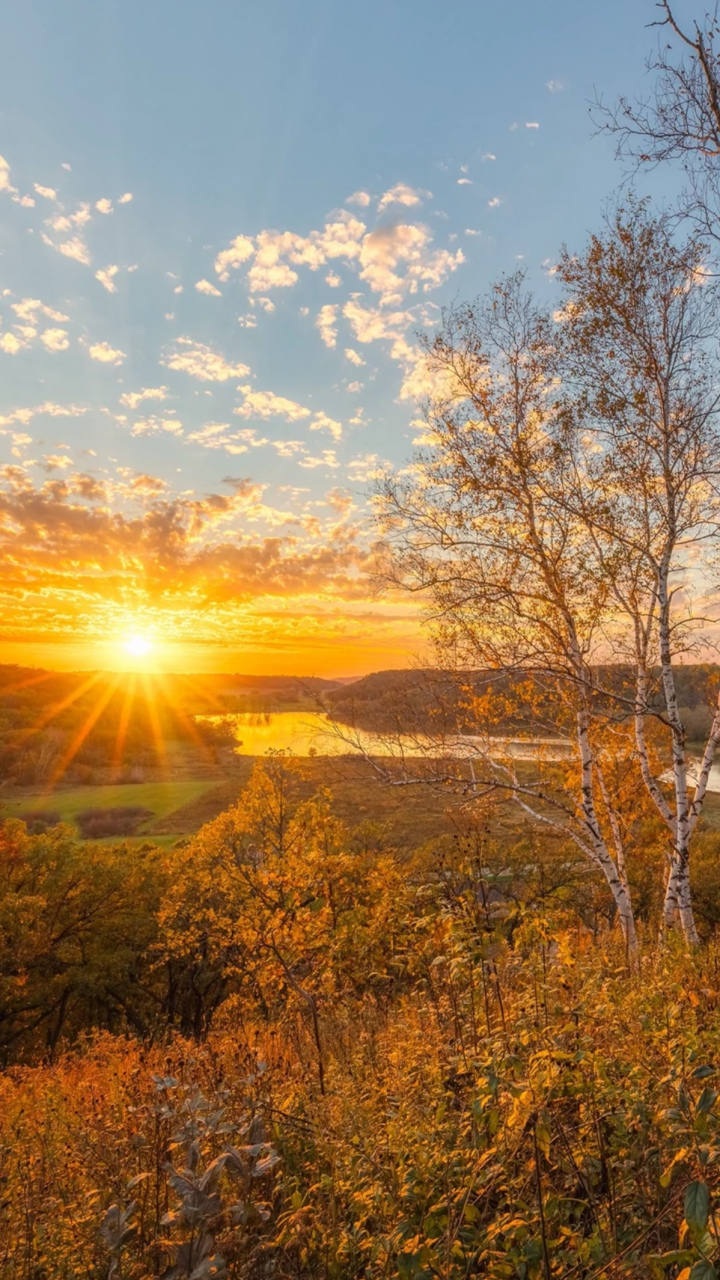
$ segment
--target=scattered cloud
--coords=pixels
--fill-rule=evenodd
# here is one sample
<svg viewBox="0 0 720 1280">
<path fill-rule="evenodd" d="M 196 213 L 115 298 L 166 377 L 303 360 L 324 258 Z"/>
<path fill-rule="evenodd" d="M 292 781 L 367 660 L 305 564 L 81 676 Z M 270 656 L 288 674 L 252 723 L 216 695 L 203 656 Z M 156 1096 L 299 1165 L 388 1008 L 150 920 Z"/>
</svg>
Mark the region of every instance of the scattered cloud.
<svg viewBox="0 0 720 1280">
<path fill-rule="evenodd" d="M 7 427 L 17 423 L 28 425 L 33 418 L 46 415 L 52 417 L 78 417 L 87 412 L 85 407 L 72 404 L 65 406 L 46 401 L 32 408 L 20 408 L 13 410 L 8 415 L 0 415 L 0 427 Z"/>
<path fill-rule="evenodd" d="M 344 352 L 346 359 L 356 366 L 363 366 L 367 363 L 358 352 L 352 348 L 347 347 Z"/>
<path fill-rule="evenodd" d="M 54 202 L 57 198 L 57 191 L 54 189 L 49 187 L 45 187 L 35 183 L 34 188 L 37 194 L 46 199 Z"/>
<path fill-rule="evenodd" d="M 431 193 L 413 188 L 403 183 L 398 183 L 383 194 L 378 203 L 378 212 L 382 212 L 386 208 L 394 204 L 410 207 L 419 205 L 423 200 L 432 198 Z"/>
<path fill-rule="evenodd" d="M 161 417 L 152 415 L 146 418 L 137 420 L 131 430 L 131 436 L 151 435 L 164 432 L 179 436 L 183 434 L 183 424 L 174 417 Z"/>
<path fill-rule="evenodd" d="M 564 87 L 564 83 L 557 79 L 551 79 L 546 83 L 546 87 L 552 94 L 556 94 L 562 91 Z"/>
<path fill-rule="evenodd" d="M 341 423 L 329 417 L 321 411 L 314 415 L 313 421 L 309 424 L 310 430 L 315 431 L 323 430 L 328 431 L 334 440 L 341 440 L 343 429 Z"/>
<path fill-rule="evenodd" d="M 168 389 L 165 385 L 155 388 L 144 388 L 138 392 L 129 392 L 123 393 L 120 397 L 120 403 L 134 410 L 142 402 L 148 400 L 155 400 L 164 401 L 168 395 Z"/>
<path fill-rule="evenodd" d="M 298 460 L 298 466 L 308 469 L 313 469 L 323 466 L 334 469 L 339 466 L 335 451 L 330 449 L 323 450 L 321 456 L 317 457 L 313 456 L 307 456 Z"/>
<path fill-rule="evenodd" d="M 360 278 L 379 294 L 383 305 L 394 305 L 406 294 L 438 287 L 463 260 L 462 250 L 432 249 L 432 232 L 422 224 L 396 223 L 369 231 L 363 222 L 343 211 L 336 219 L 305 237 L 289 231 L 261 231 L 256 237 L 239 236 L 216 258 L 215 268 L 221 280 L 227 279 L 230 271 L 248 263 L 247 281 L 251 295 L 271 289 L 292 287 L 298 282 L 300 265 L 315 271 L 330 260 L 340 259 L 359 270 Z M 399 183 L 383 199 L 406 205 L 420 201 L 420 195 Z"/>
<path fill-rule="evenodd" d="M 12 184 L 10 180 L 10 166 L 4 157 L 0 156 L 0 191 L 6 191 L 11 193 L 17 190 Z"/>
<path fill-rule="evenodd" d="M 253 391 L 248 384 L 239 388 L 244 394 L 243 404 L 233 410 L 234 414 L 244 418 L 258 417 L 266 420 L 275 416 L 281 417 L 288 421 L 296 421 L 311 417 L 311 410 L 292 400 L 268 391 Z"/>
<path fill-rule="evenodd" d="M 490 161 L 488 162 L 496 161 L 496 155 L 490 152 L 486 152 L 482 154 L 481 159 L 483 161 Z"/>
<path fill-rule="evenodd" d="M 24 298 L 20 302 L 12 304 L 12 308 L 20 320 L 27 324 L 35 325 L 38 321 L 40 315 L 61 323 L 69 321 L 69 316 L 48 306 L 37 299 L 29 298 Z"/>
<path fill-rule="evenodd" d="M 66 455 L 45 455 L 44 460 L 44 468 L 47 472 L 54 470 L 65 470 L 73 465 L 72 458 Z"/>
<path fill-rule="evenodd" d="M 177 339 L 176 350 L 165 357 L 163 362 L 168 368 L 186 373 L 202 381 L 215 382 L 225 382 L 231 378 L 247 376 L 250 371 L 248 366 L 242 363 L 229 363 L 225 357 L 208 346 L 194 341 L 186 336 Z"/>
<path fill-rule="evenodd" d="M 230 270 L 236 269 L 252 257 L 255 251 L 254 241 L 247 236 L 239 235 L 231 243 L 230 247 L 218 254 L 215 260 L 215 270 L 221 280 L 226 282 L 229 278 Z"/>
<path fill-rule="evenodd" d="M 332 288 L 338 288 L 342 283 L 341 277 L 334 272 L 329 272 L 325 277 L 325 282 Z"/>
<path fill-rule="evenodd" d="M 499 207 L 502 202 L 500 197 L 496 196 L 487 201 L 488 208 L 494 208 Z"/>
<path fill-rule="evenodd" d="M 371 203 L 372 198 L 370 194 L 363 190 L 359 190 L 348 196 L 344 203 L 356 205 L 359 207 L 367 208 Z"/>
<path fill-rule="evenodd" d="M 102 363 L 117 365 L 121 364 L 126 357 L 126 353 L 119 349 L 114 348 L 106 342 L 101 342 L 89 346 L 88 351 L 91 358 Z"/>
<path fill-rule="evenodd" d="M 67 349 L 70 345 L 68 335 L 66 330 L 59 328 L 48 328 L 41 333 L 40 338 L 46 349 L 52 352 L 59 352 Z"/>
<path fill-rule="evenodd" d="M 195 283 L 195 289 L 199 292 L 211 296 L 218 297 L 222 297 L 222 292 L 209 281 L 205 279 L 201 279 Z"/>
<path fill-rule="evenodd" d="M 67 241 L 58 243 L 54 242 L 43 232 L 42 239 L 45 244 L 53 248 L 62 255 L 75 260 L 84 265 L 90 265 L 91 261 L 91 256 L 88 247 L 82 239 L 78 236 L 74 237 Z"/>
<path fill-rule="evenodd" d="M 118 198 L 118 204 L 125 204 L 131 202 L 133 198 L 133 193 L 127 192 Z"/>
<path fill-rule="evenodd" d="M 425 291 L 442 283 L 464 260 L 462 249 L 453 254 L 446 250 L 430 251 L 429 246 L 433 238 L 428 228 L 418 225 L 402 223 L 378 228 L 364 237 L 360 253 L 360 278 L 368 283 L 373 291 L 380 294 L 381 305 L 398 304 L 406 293 L 415 294 L 421 284 Z"/>
<path fill-rule="evenodd" d="M 22 341 L 14 334 L 10 331 L 0 334 L 0 349 L 7 354 L 16 354 L 25 346 L 29 344 Z"/>
<path fill-rule="evenodd" d="M 525 127 L 528 129 L 532 129 L 536 130 L 540 128 L 539 122 L 526 122 Z"/>
<path fill-rule="evenodd" d="M 102 214 L 107 215 L 111 214 L 113 211 L 113 207 L 110 199 L 106 198 L 102 198 L 95 203 L 96 210 Z"/>
<path fill-rule="evenodd" d="M 103 286 L 109 292 L 114 294 L 117 290 L 114 281 L 114 277 L 119 273 L 119 267 L 113 264 L 96 272 L 95 277 Z"/>
<path fill-rule="evenodd" d="M 335 348 L 337 341 L 337 326 L 336 321 L 338 309 L 336 305 L 330 304 L 326 304 L 321 309 L 316 320 L 316 326 L 319 331 L 324 344 L 329 348 Z"/>
</svg>

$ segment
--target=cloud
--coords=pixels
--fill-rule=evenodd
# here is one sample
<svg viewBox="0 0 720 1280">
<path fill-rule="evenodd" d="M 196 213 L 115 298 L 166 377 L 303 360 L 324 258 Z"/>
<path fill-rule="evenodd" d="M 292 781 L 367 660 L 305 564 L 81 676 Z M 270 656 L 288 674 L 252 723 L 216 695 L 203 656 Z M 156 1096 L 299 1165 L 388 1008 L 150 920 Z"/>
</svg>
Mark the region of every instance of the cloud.
<svg viewBox="0 0 720 1280">
<path fill-rule="evenodd" d="M 235 377 L 246 377 L 250 371 L 247 365 L 240 363 L 230 364 L 222 355 L 211 348 L 186 337 L 182 337 L 177 340 L 177 350 L 166 357 L 163 362 L 168 368 L 186 373 L 202 381 L 223 382 Z"/>
<path fill-rule="evenodd" d="M 234 431 L 228 423 L 220 423 L 212 422 L 207 424 L 200 430 L 193 433 L 187 437 L 187 442 L 199 444 L 205 448 L 213 450 L 223 450 L 232 455 L 237 456 L 249 452 L 250 448 L 266 446 L 269 442 L 267 438 L 259 436 L 254 428 L 245 428 Z"/>
<path fill-rule="evenodd" d="M 138 392 L 129 392 L 123 393 L 120 397 L 120 403 L 133 409 L 137 408 L 138 404 L 146 400 L 155 400 L 164 401 L 167 397 L 169 389 L 165 386 L 161 386 L 156 388 L 144 388 Z"/>
<path fill-rule="evenodd" d="M 102 214 L 107 215 L 111 214 L 113 211 L 113 207 L 110 199 L 106 198 L 102 198 L 96 202 L 95 206 L 96 210 Z"/>
<path fill-rule="evenodd" d="M 341 277 L 334 272 L 329 272 L 325 277 L 325 282 L 332 288 L 340 287 L 342 283 Z"/>
<path fill-rule="evenodd" d="M 57 322 L 63 323 L 69 321 L 69 316 L 48 306 L 37 299 L 25 298 L 19 302 L 12 305 L 12 309 L 21 321 L 33 325 L 37 323 L 39 314 Z"/>
<path fill-rule="evenodd" d="M 334 469 L 339 466 L 335 451 L 327 449 L 322 451 L 321 457 L 309 456 L 303 458 L 298 461 L 298 465 L 306 469 L 313 469 L 324 466 Z"/>
<path fill-rule="evenodd" d="M 488 208 L 495 208 L 500 206 L 501 202 L 501 198 L 496 196 L 487 201 Z"/>
<path fill-rule="evenodd" d="M 336 318 L 338 309 L 336 305 L 326 304 L 321 309 L 316 320 L 316 326 L 319 331 L 324 344 L 329 348 L 335 348 L 337 341 L 337 331 Z"/>
<path fill-rule="evenodd" d="M 303 266 L 314 272 L 331 260 L 343 259 L 347 265 L 359 267 L 359 277 L 381 296 L 383 305 L 394 305 L 406 294 L 437 287 L 464 260 L 461 249 L 454 254 L 444 249 L 431 249 L 432 234 L 425 225 L 409 223 L 397 223 L 368 231 L 364 223 L 344 211 L 337 218 L 326 223 L 322 229 L 304 236 L 288 231 L 261 231 L 255 238 L 239 237 L 217 257 L 215 265 L 221 279 L 227 279 L 229 270 L 249 262 L 247 280 L 251 294 L 271 289 L 293 287 L 299 279 L 298 267 Z M 406 204 L 420 199 L 412 190 L 399 183 L 393 190 L 393 199 Z"/>
<path fill-rule="evenodd" d="M 239 235 L 232 242 L 229 248 L 218 254 L 215 260 L 215 271 L 223 281 L 228 281 L 230 270 L 235 269 L 252 257 L 255 251 L 254 241 L 247 236 Z"/>
<path fill-rule="evenodd" d="M 279 440 L 270 442 L 277 452 L 280 457 L 289 458 L 305 451 L 305 446 L 302 441 L 292 440 Z"/>
<path fill-rule="evenodd" d="M 356 206 L 367 208 L 371 203 L 372 198 L 370 194 L 363 190 L 359 190 L 348 196 L 344 203 L 358 205 Z"/>
<path fill-rule="evenodd" d="M 293 645 L 300 629 L 312 644 L 321 632 L 327 643 L 331 621 L 325 611 L 332 601 L 367 600 L 371 593 L 362 571 L 371 564 L 371 553 L 348 536 L 346 525 L 311 546 L 294 536 L 265 536 L 248 533 L 248 519 L 285 519 L 283 514 L 262 506 L 262 486 L 241 478 L 223 492 L 172 497 L 155 478 L 126 472 L 122 481 L 128 504 L 125 513 L 111 510 L 102 484 L 63 465 L 60 473 L 35 487 L 20 467 L 5 468 L 0 494 L 0 585 L 4 634 L 36 636 L 40 630 L 55 636 L 118 634 L 126 615 L 128 590 L 136 606 L 155 611 L 174 638 L 246 636 L 250 611 L 260 608 L 253 626 L 253 642 L 287 641 L 286 609 L 292 616 Z M 337 467 L 335 455 L 329 450 L 312 464 Z M 347 610 L 339 608 L 337 624 L 343 637 L 347 634 Z"/>
<path fill-rule="evenodd" d="M 356 338 L 364 344 L 381 339 L 388 339 L 394 341 L 402 337 L 413 320 L 413 314 L 409 311 L 399 311 L 389 312 L 374 308 L 363 307 L 357 298 L 352 298 L 343 306 L 343 314 L 350 323 Z"/>
<path fill-rule="evenodd" d="M 128 203 L 132 201 L 133 197 L 132 193 L 127 192 L 118 198 L 118 204 L 124 204 Z"/>
<path fill-rule="evenodd" d="M 233 410 L 234 414 L 246 418 L 257 417 L 266 420 L 275 416 L 283 417 L 287 421 L 296 421 L 311 417 L 311 410 L 292 400 L 277 395 L 272 392 L 254 391 L 248 385 L 240 388 L 244 394 L 244 403 Z"/>
<path fill-rule="evenodd" d="M 473 185 L 472 181 L 465 177 L 464 177 L 457 180 L 457 185 Z"/>
<path fill-rule="evenodd" d="M 59 243 L 55 243 L 43 232 L 42 237 L 43 242 L 65 256 L 75 260 L 84 265 L 90 265 L 91 261 L 90 253 L 88 247 L 82 239 L 78 236 L 74 237 L 67 241 Z"/>
<path fill-rule="evenodd" d="M 243 236 L 236 237 L 229 249 L 219 254 L 214 264 L 221 280 L 227 280 L 230 269 L 234 269 L 253 258 L 247 277 L 251 293 L 261 293 L 269 289 L 292 287 L 300 277 L 293 267 L 302 265 L 316 271 L 329 260 L 345 257 L 348 261 L 358 256 L 360 239 L 366 230 L 365 225 L 352 215 L 342 212 L 335 221 L 326 223 L 322 231 L 313 231 L 306 238 L 290 231 L 279 232 L 270 230 L 261 231 L 254 239 Z"/>
<path fill-rule="evenodd" d="M 343 431 L 342 424 L 332 419 L 322 412 L 317 412 L 309 426 L 312 431 L 324 430 L 329 432 L 333 439 L 341 440 Z"/>
<path fill-rule="evenodd" d="M 483 161 L 496 161 L 496 155 L 490 152 L 486 152 L 482 154 L 481 159 Z"/>
<path fill-rule="evenodd" d="M 40 334 L 38 328 L 41 316 L 61 322 L 65 322 L 70 318 L 63 313 L 47 306 L 38 299 L 26 298 L 11 306 L 21 323 L 14 324 L 13 329 L 0 335 L 0 350 L 12 355 L 31 346 L 34 340 L 38 338 L 49 351 L 59 351 L 67 349 L 69 344 L 66 330 L 57 328 L 47 328 Z"/>
<path fill-rule="evenodd" d="M 366 363 L 360 354 L 352 348 L 347 347 L 344 352 L 345 357 L 354 365 L 359 366 L 364 366 Z"/>
<path fill-rule="evenodd" d="M 73 465 L 72 458 L 66 455 L 45 455 L 44 460 L 44 465 L 43 469 L 49 472 L 53 470 L 65 470 Z"/>
<path fill-rule="evenodd" d="M 102 342 L 91 345 L 87 350 L 92 359 L 104 363 L 118 365 L 122 363 L 126 357 L 126 353 L 119 349 L 115 349 L 106 342 Z"/>
<path fill-rule="evenodd" d="M 164 432 L 180 436 L 183 432 L 183 424 L 174 417 L 160 417 L 152 415 L 146 418 L 137 420 L 131 430 L 131 436 L 151 435 Z"/>
<path fill-rule="evenodd" d="M 90 205 L 86 202 L 80 204 L 75 213 L 69 215 L 62 212 L 55 214 L 46 220 L 46 225 L 57 231 L 70 231 L 73 227 L 81 228 L 91 220 Z"/>
<path fill-rule="evenodd" d="M 275 310 L 275 303 L 270 298 L 262 296 L 252 300 L 252 305 L 256 305 L 269 314 L 273 313 Z"/>
<path fill-rule="evenodd" d="M 38 195 L 48 200 L 55 201 L 57 198 L 57 191 L 54 189 L 49 187 L 45 187 L 35 183 L 34 185 L 34 189 Z"/>
<path fill-rule="evenodd" d="M 540 128 L 539 122 L 526 122 L 525 127 L 528 129 L 532 129 L 536 130 Z"/>
<path fill-rule="evenodd" d="M 70 346 L 67 331 L 60 328 L 48 328 L 41 333 L 40 338 L 46 349 L 52 352 L 57 352 L 65 350 Z"/>
<path fill-rule="evenodd" d="M 202 279 L 195 283 L 195 289 L 199 292 L 211 296 L 218 297 L 222 297 L 222 292 L 206 279 Z"/>
<path fill-rule="evenodd" d="M 103 269 L 99 270 L 95 273 L 95 277 L 109 293 L 116 293 L 116 286 L 114 283 L 114 277 L 119 273 L 119 267 L 113 264 Z"/>
<path fill-rule="evenodd" d="M 370 453 L 356 456 L 348 465 L 347 469 L 351 479 L 355 483 L 365 483 L 380 477 L 391 464 L 381 459 L 377 454 Z"/>
<path fill-rule="evenodd" d="M 401 223 L 386 227 L 381 227 L 365 236 L 360 253 L 360 278 L 368 283 L 373 291 L 381 295 L 381 304 L 388 305 L 400 302 L 406 293 L 415 293 L 421 283 L 425 290 L 439 284 L 465 260 L 461 249 L 454 254 L 446 250 L 429 251 L 428 247 L 432 239 L 429 229 L 418 225 Z"/>
<path fill-rule="evenodd" d="M 356 380 L 348 384 L 346 389 L 349 393 L 356 394 L 363 390 L 364 386 L 364 383 Z"/>
<path fill-rule="evenodd" d="M 6 191 L 11 193 L 17 190 L 11 183 L 10 178 L 10 166 L 4 157 L 0 156 L 0 191 Z"/>
<path fill-rule="evenodd" d="M 378 204 L 378 212 L 381 212 L 390 205 L 398 204 L 408 207 L 418 206 L 423 200 L 432 198 L 431 193 L 420 190 L 416 190 L 403 183 L 398 183 L 384 193 Z"/>
<path fill-rule="evenodd" d="M 553 94 L 559 93 L 564 89 L 564 83 L 557 79 L 551 79 L 546 84 L 546 88 Z"/>
<path fill-rule="evenodd" d="M 78 417 L 87 412 L 86 408 L 72 404 L 65 406 L 46 401 L 41 404 L 32 408 L 20 408 L 13 410 L 7 415 L 0 415 L 0 427 L 6 427 L 16 423 L 28 424 L 34 417 L 45 415 L 52 417 Z"/>
</svg>

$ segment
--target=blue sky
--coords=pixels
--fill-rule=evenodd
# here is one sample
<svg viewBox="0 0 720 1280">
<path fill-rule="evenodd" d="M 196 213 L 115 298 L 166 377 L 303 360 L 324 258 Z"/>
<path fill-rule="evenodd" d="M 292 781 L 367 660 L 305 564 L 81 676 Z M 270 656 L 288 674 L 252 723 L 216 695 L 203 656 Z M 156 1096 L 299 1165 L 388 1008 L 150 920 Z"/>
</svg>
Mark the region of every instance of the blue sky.
<svg viewBox="0 0 720 1280">
<path fill-rule="evenodd" d="M 5 498 L 0 510 L 0 549 L 7 566 L 0 658 L 26 653 L 58 665 L 111 660 L 107 638 L 142 629 L 166 647 L 166 665 L 178 665 L 182 639 L 185 664 L 352 673 L 404 661 L 417 645 L 415 614 L 398 602 L 377 602 L 361 584 L 369 538 L 364 495 L 378 465 L 401 465 L 411 451 L 421 378 L 413 355 L 416 329 L 431 327 L 442 303 L 474 295 L 522 261 L 537 289 L 553 293 L 548 270 L 561 244 L 581 245 L 622 178 L 609 140 L 592 137 L 587 99 L 642 91 L 655 7 L 645 0 L 597 3 L 376 2 L 189 0 L 25 0 L 0 14 L 5 63 L 0 92 L 0 431 Z"/>
</svg>

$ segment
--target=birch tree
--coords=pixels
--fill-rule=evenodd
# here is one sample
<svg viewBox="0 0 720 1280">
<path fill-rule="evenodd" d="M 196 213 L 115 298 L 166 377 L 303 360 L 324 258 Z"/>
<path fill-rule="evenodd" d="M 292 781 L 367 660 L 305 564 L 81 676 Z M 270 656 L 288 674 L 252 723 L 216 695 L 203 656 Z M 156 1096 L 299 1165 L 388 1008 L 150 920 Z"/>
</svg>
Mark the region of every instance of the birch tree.
<svg viewBox="0 0 720 1280">
<path fill-rule="evenodd" d="M 598 100 L 594 113 L 602 131 L 616 136 L 618 157 L 628 162 L 634 170 L 662 165 L 676 166 L 683 173 L 685 184 L 679 200 L 679 213 L 716 242 L 720 240 L 720 26 L 717 7 L 705 11 L 699 19 L 681 23 L 670 0 L 662 0 L 656 5 L 658 38 L 657 51 L 647 59 L 647 70 L 652 78 L 650 93 L 641 98 L 622 97 L 611 107 Z"/>
<path fill-rule="evenodd" d="M 637 949 L 635 925 L 622 848 L 612 843 L 620 828 L 609 820 L 607 788 L 603 794 L 596 743 L 596 658 L 608 607 L 615 607 L 605 575 L 599 572 L 593 538 L 581 519 L 573 492 L 582 469 L 578 456 L 579 436 L 561 403 L 554 321 L 525 294 L 521 275 L 497 286 L 487 301 L 449 311 L 434 341 L 426 344 L 428 371 L 436 390 L 426 406 L 426 443 L 406 476 L 385 481 L 381 494 L 385 536 L 391 550 L 394 579 L 406 589 L 421 592 L 429 603 L 429 621 L 441 655 L 463 666 L 495 670 L 525 685 L 527 702 L 538 699 L 538 717 L 558 735 L 572 734 L 575 758 L 561 786 L 529 780 L 499 760 L 487 784 L 507 787 L 517 803 L 536 820 L 569 837 L 607 881 L 629 953 Z"/>
<path fill-rule="evenodd" d="M 594 557 L 617 607 L 609 634 L 614 659 L 631 660 L 636 672 L 633 712 L 638 760 L 645 786 L 669 834 L 669 866 L 662 923 L 666 929 L 679 917 L 687 943 L 698 942 L 690 894 L 690 850 L 703 805 L 720 732 L 720 710 L 717 706 L 694 787 L 676 693 L 675 668 L 693 652 L 707 650 L 707 593 L 713 582 L 720 520 L 719 368 L 716 356 L 717 290 L 705 271 L 706 246 L 695 235 L 681 245 L 674 240 L 667 217 L 651 215 L 646 204 L 631 201 L 579 257 L 565 253 L 559 266 L 567 297 L 561 315 L 566 357 L 564 390 L 573 420 L 585 436 L 585 483 L 573 486 L 573 500 L 583 499 L 581 516 L 594 545 Z M 670 789 L 652 768 L 645 730 L 649 715 L 658 718 L 668 738 L 672 781 Z"/>
</svg>

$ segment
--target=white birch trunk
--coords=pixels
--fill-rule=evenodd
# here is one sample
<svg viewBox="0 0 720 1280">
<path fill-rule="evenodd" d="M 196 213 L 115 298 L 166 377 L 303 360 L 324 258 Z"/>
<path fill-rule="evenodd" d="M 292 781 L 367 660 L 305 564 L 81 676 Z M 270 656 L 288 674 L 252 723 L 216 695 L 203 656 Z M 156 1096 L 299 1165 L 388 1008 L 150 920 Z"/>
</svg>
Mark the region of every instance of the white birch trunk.
<svg viewBox="0 0 720 1280">
<path fill-rule="evenodd" d="M 581 768 L 581 808 L 584 826 L 590 839 L 595 861 L 604 874 L 614 899 L 623 936 L 628 954 L 634 958 L 637 953 L 637 938 L 630 892 L 626 878 L 619 869 L 608 848 L 599 823 L 594 799 L 593 776 L 593 755 L 590 743 L 587 713 L 581 709 L 577 715 L 578 744 Z"/>
</svg>

